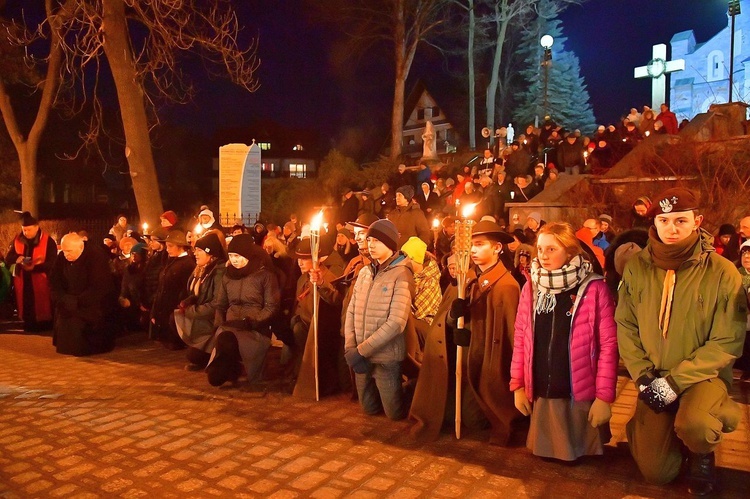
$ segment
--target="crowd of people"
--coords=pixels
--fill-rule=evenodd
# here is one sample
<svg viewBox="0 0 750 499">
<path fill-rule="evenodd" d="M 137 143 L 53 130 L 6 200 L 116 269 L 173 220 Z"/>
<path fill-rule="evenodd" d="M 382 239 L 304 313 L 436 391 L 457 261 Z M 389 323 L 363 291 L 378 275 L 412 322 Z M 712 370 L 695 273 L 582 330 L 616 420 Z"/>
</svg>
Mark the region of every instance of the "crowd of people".
<svg viewBox="0 0 750 499">
<path fill-rule="evenodd" d="M 480 166 L 461 168 L 453 178 L 433 173 L 425 163 L 412 170 L 403 164 L 379 193 L 345 188 L 339 206 L 326 212 L 318 243 L 313 244 L 310 226 L 293 215 L 283 224 L 222 227 L 206 205 L 194 218 L 182 221 L 170 210 L 161 215 L 160 227 L 141 233 L 122 215 L 100 243 L 83 231 L 65 234 L 58 245 L 29 212 L 22 215 L 20 231 L 3 258 L 12 278 L 18 316 L 27 331 L 53 329 L 53 344 L 61 354 L 88 355 L 110 351 L 122 331 L 142 330 L 169 350 L 185 350 L 187 371 L 204 372 L 211 386 L 261 381 L 273 336 L 281 341 L 280 369 L 294 396 L 309 398 L 351 391 L 367 415 L 382 413 L 394 420 L 409 418 L 413 438 L 432 441 L 459 421 L 467 430 L 489 429 L 489 443 L 505 445 L 521 434 L 533 455 L 568 462 L 601 453 L 610 439 L 609 426 L 620 360 L 634 381 L 639 393 L 635 414 L 626 427 L 632 456 L 648 482 L 668 483 L 678 476 L 685 460 L 690 493 L 703 496 L 717 487 L 713 449 L 740 423 L 740 407 L 728 396 L 735 366 L 747 380 L 750 368 L 746 331 L 750 329 L 750 216 L 722 226 L 714 236 L 703 230 L 699 199 L 693 192 L 680 187 L 634 201 L 630 220 L 616 220 L 605 212 L 575 227 L 564 221 L 544 221 L 541 212 L 532 212 L 525 221 L 508 224 L 505 202 L 531 196 L 523 181 L 507 187 L 505 179 L 520 145 L 498 162 L 489 150 Z M 473 219 L 465 288 L 458 288 L 463 267 L 456 239 L 457 214 L 469 205 L 463 217 Z M 555 158 L 568 173 L 567 146 L 561 144 Z M 538 174 L 548 183 L 554 170 L 546 162 Z M 536 160 L 528 151 L 520 164 L 532 166 Z M 551 155 L 541 141 L 534 151 Z M 574 133 L 563 140 L 570 145 L 579 140 Z"/>
</svg>

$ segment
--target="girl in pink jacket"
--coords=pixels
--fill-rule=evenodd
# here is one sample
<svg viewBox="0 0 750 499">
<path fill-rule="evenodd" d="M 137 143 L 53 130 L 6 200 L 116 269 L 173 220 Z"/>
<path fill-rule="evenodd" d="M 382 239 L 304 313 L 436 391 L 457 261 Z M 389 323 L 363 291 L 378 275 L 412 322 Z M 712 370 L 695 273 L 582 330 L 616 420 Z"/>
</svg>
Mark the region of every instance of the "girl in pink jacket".
<svg viewBox="0 0 750 499">
<path fill-rule="evenodd" d="M 540 228 L 531 269 L 531 280 L 523 287 L 515 324 L 514 347 L 512 359 L 510 389 L 514 392 L 515 406 L 522 414 L 531 416 L 527 446 L 536 456 L 573 461 L 584 455 L 602 455 L 604 446 L 611 438 L 608 422 L 611 416 L 610 404 L 615 400 L 618 358 L 614 301 L 602 277 L 593 273 L 572 227 L 566 223 L 552 223 Z"/>
</svg>

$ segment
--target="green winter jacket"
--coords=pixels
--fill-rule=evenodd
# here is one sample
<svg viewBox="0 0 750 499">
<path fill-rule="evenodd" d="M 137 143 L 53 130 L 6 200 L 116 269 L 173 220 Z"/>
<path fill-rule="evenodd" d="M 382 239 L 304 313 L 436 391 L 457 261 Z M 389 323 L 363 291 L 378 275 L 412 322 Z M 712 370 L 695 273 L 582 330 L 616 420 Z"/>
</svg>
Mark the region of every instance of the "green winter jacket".
<svg viewBox="0 0 750 499">
<path fill-rule="evenodd" d="M 673 306 L 666 338 L 662 336 L 658 323 L 662 292 L 666 271 L 656 267 L 653 262 L 650 245 L 631 259 L 625 267 L 619 290 L 619 301 L 615 316 L 618 328 L 619 351 L 633 380 L 652 373 L 670 379 L 670 384 L 681 392 L 696 383 L 718 377 L 731 386 L 733 361 L 741 354 L 744 340 L 747 303 L 742 287 L 740 274 L 731 262 L 715 253 L 705 233 L 689 258 L 677 270 Z"/>
</svg>

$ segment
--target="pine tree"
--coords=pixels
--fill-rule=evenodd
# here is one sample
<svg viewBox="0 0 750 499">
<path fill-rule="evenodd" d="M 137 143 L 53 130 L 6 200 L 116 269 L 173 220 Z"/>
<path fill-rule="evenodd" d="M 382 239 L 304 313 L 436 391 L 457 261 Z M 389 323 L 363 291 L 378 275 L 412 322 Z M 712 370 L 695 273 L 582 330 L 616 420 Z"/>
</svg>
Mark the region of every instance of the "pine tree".
<svg viewBox="0 0 750 499">
<path fill-rule="evenodd" d="M 579 58 L 571 51 L 565 50 L 566 37 L 563 36 L 561 21 L 557 18 L 560 8 L 551 0 L 540 0 L 538 7 L 538 16 L 528 25 L 519 48 L 519 53 L 525 62 L 524 67 L 519 73 L 526 85 L 525 90 L 520 95 L 519 104 L 514 113 L 514 119 L 523 128 L 538 117 L 541 123 L 544 119 L 544 68 L 541 64 L 544 53 L 539 41 L 543 35 L 550 34 L 554 39 L 551 64 L 548 68 L 547 93 L 547 106 L 546 113 L 558 124 L 569 130 L 579 129 L 584 133 L 590 133 L 594 131 L 596 124 L 584 78 L 580 74 Z"/>
</svg>

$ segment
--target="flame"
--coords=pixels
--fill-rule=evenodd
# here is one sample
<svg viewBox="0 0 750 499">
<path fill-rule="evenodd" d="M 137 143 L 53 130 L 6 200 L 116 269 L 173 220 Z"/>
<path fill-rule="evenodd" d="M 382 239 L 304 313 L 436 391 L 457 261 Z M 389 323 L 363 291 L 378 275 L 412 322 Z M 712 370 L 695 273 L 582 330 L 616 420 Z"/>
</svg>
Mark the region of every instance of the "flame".
<svg viewBox="0 0 750 499">
<path fill-rule="evenodd" d="M 310 223 L 310 230 L 313 231 L 319 232 L 322 224 L 323 216 L 323 210 L 321 209 L 312 219 Z"/>
<path fill-rule="evenodd" d="M 462 217 L 465 218 L 469 218 L 474 212 L 476 205 L 477 204 L 467 204 L 462 210 Z"/>
<path fill-rule="evenodd" d="M 204 230 L 203 226 L 201 224 L 197 224 L 194 229 L 194 234 L 198 235 L 202 233 Z"/>
<path fill-rule="evenodd" d="M 432 225 L 434 229 L 438 229 L 440 225 L 440 221 L 438 218 L 434 218 L 432 224 Z"/>
<path fill-rule="evenodd" d="M 144 222 L 142 225 L 142 228 L 145 234 L 146 230 L 147 232 L 148 227 L 148 223 Z"/>
</svg>

